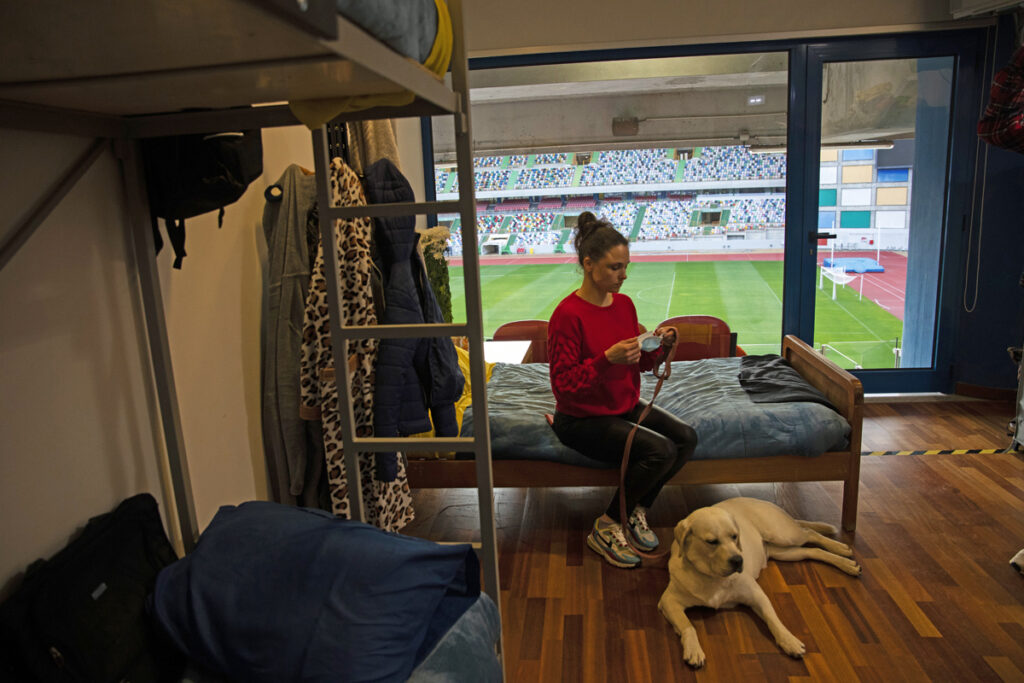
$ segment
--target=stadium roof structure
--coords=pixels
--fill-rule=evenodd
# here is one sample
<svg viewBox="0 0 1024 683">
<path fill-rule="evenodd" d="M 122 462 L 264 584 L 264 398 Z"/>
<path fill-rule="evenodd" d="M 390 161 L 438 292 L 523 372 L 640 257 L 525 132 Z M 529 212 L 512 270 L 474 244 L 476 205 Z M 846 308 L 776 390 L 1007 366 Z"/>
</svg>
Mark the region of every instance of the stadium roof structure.
<svg viewBox="0 0 1024 683">
<path fill-rule="evenodd" d="M 606 150 L 738 145 L 785 145 L 787 128 L 788 68 L 786 52 L 770 52 L 541 65 L 475 70 L 469 73 L 474 124 L 474 154 L 493 155 Z M 916 60 L 906 59 L 859 66 L 856 79 L 842 71 L 850 64 L 826 64 L 829 96 L 823 107 L 822 143 L 849 143 L 864 139 L 899 139 L 913 135 L 916 95 Z M 436 159 L 442 162 L 454 157 L 452 125 L 438 116 L 432 121 Z M 852 105 L 877 87 L 893 94 L 893 106 L 868 115 Z"/>
</svg>

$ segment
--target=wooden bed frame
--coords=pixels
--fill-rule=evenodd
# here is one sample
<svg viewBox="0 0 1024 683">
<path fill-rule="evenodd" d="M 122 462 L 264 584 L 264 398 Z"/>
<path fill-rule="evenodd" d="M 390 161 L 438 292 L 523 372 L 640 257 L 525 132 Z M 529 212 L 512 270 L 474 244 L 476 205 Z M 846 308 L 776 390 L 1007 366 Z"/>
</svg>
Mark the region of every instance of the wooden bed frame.
<svg viewBox="0 0 1024 683">
<path fill-rule="evenodd" d="M 843 481 L 843 495 L 841 519 L 843 529 L 853 531 L 856 527 L 863 413 L 863 389 L 860 380 L 827 359 L 797 337 L 789 335 L 783 339 L 782 355 L 812 385 L 822 392 L 852 426 L 847 450 L 828 452 L 818 457 L 788 456 L 694 460 L 688 463 L 669 483 L 682 485 L 737 483 L 823 481 Z M 619 473 L 617 469 L 599 469 L 538 460 L 493 460 L 494 487 L 505 487 L 617 486 Z M 409 459 L 408 468 L 409 485 L 414 488 L 452 488 L 477 486 L 473 460 Z"/>
</svg>

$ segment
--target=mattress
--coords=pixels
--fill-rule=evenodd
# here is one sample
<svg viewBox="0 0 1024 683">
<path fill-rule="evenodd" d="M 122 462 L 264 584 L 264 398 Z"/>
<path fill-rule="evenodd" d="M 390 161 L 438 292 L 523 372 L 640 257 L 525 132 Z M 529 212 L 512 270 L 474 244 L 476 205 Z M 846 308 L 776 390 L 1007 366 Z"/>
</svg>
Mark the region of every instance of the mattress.
<svg viewBox="0 0 1024 683">
<path fill-rule="evenodd" d="M 796 455 L 810 457 L 847 448 L 851 427 L 839 413 L 822 403 L 806 401 L 755 402 L 740 384 L 741 358 L 731 357 L 673 362 L 670 378 L 665 381 L 655 404 L 677 416 L 695 429 L 700 439 L 693 459 L 716 459 Z M 499 364 L 495 367 L 487 387 L 487 403 L 490 425 L 492 457 L 496 459 L 543 460 L 597 468 L 610 466 L 563 445 L 548 424 L 544 414 L 554 412 L 555 402 L 550 386 L 547 364 Z M 648 399 L 652 396 L 657 380 L 650 372 L 641 376 L 641 396 Z M 470 407 L 464 414 L 461 436 L 472 436 L 473 416 Z"/>
</svg>

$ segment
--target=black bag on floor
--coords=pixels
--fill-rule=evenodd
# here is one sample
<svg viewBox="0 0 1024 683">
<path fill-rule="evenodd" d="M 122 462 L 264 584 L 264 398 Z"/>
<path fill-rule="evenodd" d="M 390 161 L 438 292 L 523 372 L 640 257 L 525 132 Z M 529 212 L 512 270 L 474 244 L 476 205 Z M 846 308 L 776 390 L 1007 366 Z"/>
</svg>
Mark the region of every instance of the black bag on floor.
<svg viewBox="0 0 1024 683">
<path fill-rule="evenodd" d="M 167 538 L 154 497 L 145 492 L 125 500 L 114 511 L 91 519 L 81 533 L 50 560 L 38 560 L 29 567 L 21 585 L 0 607 L 0 679 L 15 681 L 114 683 L 126 681 L 133 683 L 179 681 L 185 664 L 182 656 L 149 616 L 146 605 L 160 570 L 178 559 Z"/>
</svg>

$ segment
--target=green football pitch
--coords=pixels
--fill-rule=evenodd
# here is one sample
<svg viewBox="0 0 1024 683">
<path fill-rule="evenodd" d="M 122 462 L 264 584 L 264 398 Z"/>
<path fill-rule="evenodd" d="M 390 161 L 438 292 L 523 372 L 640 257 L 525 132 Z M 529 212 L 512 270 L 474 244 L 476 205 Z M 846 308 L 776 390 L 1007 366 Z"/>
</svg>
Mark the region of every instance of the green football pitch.
<svg viewBox="0 0 1024 683">
<path fill-rule="evenodd" d="M 709 314 L 725 320 L 738 336 L 738 344 L 749 354 L 778 353 L 780 349 L 783 267 L 782 261 L 733 261 L 632 262 L 622 291 L 634 300 L 640 322 L 649 329 L 673 315 Z M 817 290 L 815 339 L 818 349 L 825 340 L 828 357 L 844 367 L 894 368 L 894 348 L 902 334 L 903 321 L 866 298 L 859 300 L 857 291 L 847 286 L 838 288 L 836 301 L 831 300 L 831 285 L 827 280 L 825 290 Z M 489 338 L 502 323 L 525 319 L 548 319 L 557 303 L 580 284 L 581 274 L 576 264 L 481 265 L 481 276 L 484 335 Z M 462 266 L 450 267 L 453 318 L 456 322 L 465 321 L 465 301 Z"/>
</svg>

